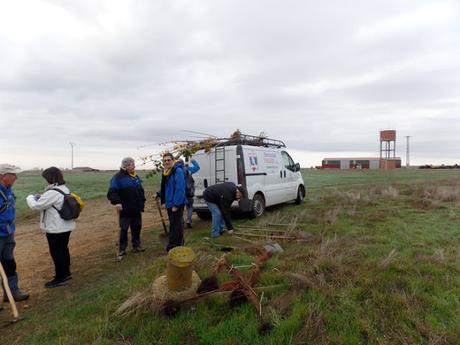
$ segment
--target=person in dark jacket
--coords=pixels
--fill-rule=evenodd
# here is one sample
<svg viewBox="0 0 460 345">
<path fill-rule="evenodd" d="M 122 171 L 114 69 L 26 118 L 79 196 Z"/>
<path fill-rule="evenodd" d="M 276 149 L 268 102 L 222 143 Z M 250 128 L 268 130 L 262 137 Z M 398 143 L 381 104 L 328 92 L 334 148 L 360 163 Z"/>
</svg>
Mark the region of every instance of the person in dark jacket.
<svg viewBox="0 0 460 345">
<path fill-rule="evenodd" d="M 171 153 L 167 153 L 163 155 L 163 171 L 161 185 L 161 189 L 157 196 L 160 197 L 161 204 L 165 204 L 167 210 L 170 226 L 169 237 L 169 241 L 166 251 L 178 246 L 182 246 L 184 242 L 184 238 L 183 234 L 184 230 L 183 213 L 186 202 L 185 189 L 185 179 L 183 163 L 176 161 Z"/>
<path fill-rule="evenodd" d="M 142 186 L 141 180 L 135 171 L 135 163 L 133 158 L 127 157 L 122 160 L 120 171 L 112 177 L 107 195 L 112 205 L 114 205 L 119 216 L 119 226 L 120 226 L 118 259 L 121 260 L 126 253 L 128 241 L 128 228 L 131 228 L 132 242 L 133 252 L 141 252 L 145 250 L 141 245 L 140 234 L 142 226 L 142 218 L 141 214 L 144 210 L 145 200 L 144 190 Z"/>
<path fill-rule="evenodd" d="M 243 187 L 237 187 L 234 183 L 228 182 L 217 184 L 207 187 L 203 193 L 203 197 L 207 204 L 212 216 L 212 224 L 211 237 L 217 237 L 223 234 L 224 222 L 229 234 L 233 234 L 233 227 L 230 213 L 232 204 L 235 200 L 239 200 L 243 197 L 244 193 Z"/>
<path fill-rule="evenodd" d="M 21 301 L 29 299 L 29 294 L 21 292 L 18 285 L 18 276 L 16 270 L 16 263 L 14 257 L 14 249 L 16 244 L 14 236 L 16 225 L 16 218 L 15 197 L 13 193 L 12 187 L 17 179 L 17 174 L 21 171 L 19 167 L 9 164 L 0 164 L 0 260 L 7 277 L 7 282 L 15 301 Z M 3 300 L 6 301 L 8 300 L 4 290 L 4 295 Z"/>
</svg>

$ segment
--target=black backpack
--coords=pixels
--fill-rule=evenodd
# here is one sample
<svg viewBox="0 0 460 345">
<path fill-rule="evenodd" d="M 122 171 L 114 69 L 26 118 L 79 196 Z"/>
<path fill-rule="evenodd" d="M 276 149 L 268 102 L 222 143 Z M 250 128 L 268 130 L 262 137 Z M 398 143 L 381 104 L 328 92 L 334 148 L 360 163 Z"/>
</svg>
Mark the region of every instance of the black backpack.
<svg viewBox="0 0 460 345">
<path fill-rule="evenodd" d="M 186 168 L 185 169 L 185 193 L 187 198 L 191 198 L 194 197 L 195 189 L 195 182 L 190 171 Z"/>
<path fill-rule="evenodd" d="M 81 199 L 76 195 L 72 193 L 67 194 L 61 190 L 57 188 L 53 188 L 51 189 L 60 193 L 64 196 L 64 200 L 63 205 L 61 210 L 57 209 L 53 204 L 53 206 L 58 212 L 62 219 L 67 220 L 72 220 L 78 218 L 82 209 Z"/>
</svg>

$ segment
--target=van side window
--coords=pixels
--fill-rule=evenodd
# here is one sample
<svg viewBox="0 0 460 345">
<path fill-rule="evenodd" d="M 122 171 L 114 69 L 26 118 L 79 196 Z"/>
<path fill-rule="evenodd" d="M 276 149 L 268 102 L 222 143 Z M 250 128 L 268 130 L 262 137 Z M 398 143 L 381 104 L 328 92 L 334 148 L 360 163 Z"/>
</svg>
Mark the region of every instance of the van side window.
<svg viewBox="0 0 460 345">
<path fill-rule="evenodd" d="M 282 156 L 283 164 L 285 168 L 290 170 L 294 172 L 295 170 L 295 165 L 293 160 L 287 152 L 283 151 L 281 152 Z"/>
</svg>

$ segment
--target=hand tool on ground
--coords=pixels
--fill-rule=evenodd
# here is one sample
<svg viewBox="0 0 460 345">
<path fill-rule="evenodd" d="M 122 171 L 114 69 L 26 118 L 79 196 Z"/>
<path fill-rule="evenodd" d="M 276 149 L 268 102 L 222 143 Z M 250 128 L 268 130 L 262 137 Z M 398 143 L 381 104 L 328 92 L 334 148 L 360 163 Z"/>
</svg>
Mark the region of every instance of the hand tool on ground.
<svg viewBox="0 0 460 345">
<path fill-rule="evenodd" d="M 8 284 L 8 280 L 5 272 L 1 263 L 0 264 L 0 274 L 3 285 L 5 291 L 12 310 L 13 316 L 14 318 L 6 323 L 6 324 L 1 327 L 5 327 L 12 324 L 13 324 L 22 320 L 24 320 L 24 318 L 19 316 L 19 315 L 15 301 L 10 288 Z"/>
<path fill-rule="evenodd" d="M 204 237 L 203 240 L 212 245 L 212 246 L 220 251 L 227 252 L 233 251 L 236 248 L 229 246 L 221 246 L 213 242 L 210 238 L 206 237 Z"/>
</svg>

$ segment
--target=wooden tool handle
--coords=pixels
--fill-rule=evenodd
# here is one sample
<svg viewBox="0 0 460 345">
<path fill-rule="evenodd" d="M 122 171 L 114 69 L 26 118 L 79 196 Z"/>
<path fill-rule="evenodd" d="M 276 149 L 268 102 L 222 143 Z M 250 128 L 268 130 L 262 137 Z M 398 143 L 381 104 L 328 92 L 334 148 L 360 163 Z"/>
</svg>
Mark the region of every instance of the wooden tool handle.
<svg viewBox="0 0 460 345">
<path fill-rule="evenodd" d="M 19 318 L 19 315 L 15 301 L 9 286 L 7 277 L 2 265 L 0 261 L 0 274 L 3 284 L 3 286 L 5 290 L 10 304 L 12 309 L 13 315 L 15 319 Z"/>
</svg>

